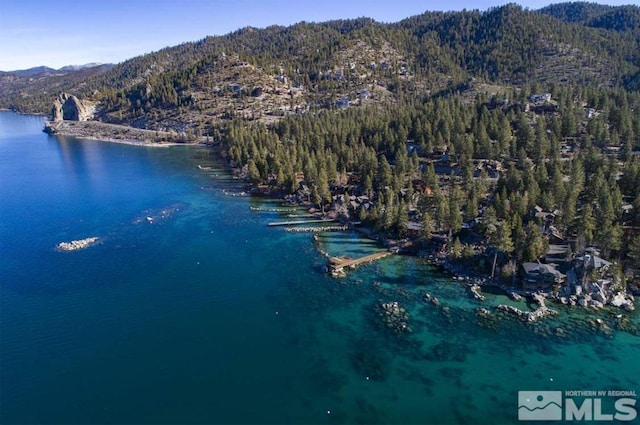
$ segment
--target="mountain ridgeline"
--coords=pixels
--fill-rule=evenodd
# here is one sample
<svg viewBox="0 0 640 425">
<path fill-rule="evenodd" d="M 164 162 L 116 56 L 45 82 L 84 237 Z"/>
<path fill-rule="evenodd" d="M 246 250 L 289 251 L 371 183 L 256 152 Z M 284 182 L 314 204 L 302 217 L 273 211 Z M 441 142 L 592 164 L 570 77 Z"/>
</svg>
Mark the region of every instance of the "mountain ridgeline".
<svg viewBox="0 0 640 425">
<path fill-rule="evenodd" d="M 640 8 L 634 6 L 614 7 L 585 3 L 566 3 L 547 7 L 536 12 L 509 5 L 485 11 L 429 12 L 390 24 L 382 24 L 366 18 L 315 23 L 301 23 L 288 27 L 273 26 L 263 29 L 245 28 L 224 36 L 209 37 L 128 60 L 114 67 L 100 67 L 60 76 L 50 75 L 26 85 L 27 77 L 8 74 L 0 75 L 0 106 L 26 112 L 45 113 L 60 91 L 103 102 L 104 120 L 128 122 L 136 126 L 158 127 L 160 118 L 193 120 L 203 115 L 213 119 L 241 116 L 253 117 L 334 106 L 342 97 L 357 98 L 358 93 L 382 87 L 371 99 L 397 101 L 405 97 L 428 96 L 462 84 L 470 78 L 493 84 L 519 85 L 530 83 L 623 86 L 636 90 L 640 58 Z M 236 100 L 252 93 L 265 95 L 268 101 L 254 106 Z M 157 118 L 139 119 L 142 114 L 152 111 Z"/>
<path fill-rule="evenodd" d="M 640 34 L 640 8 L 631 5 L 615 7 L 593 3 L 577 2 L 572 3 L 565 3 L 550 5 L 538 11 L 540 13 L 554 17 L 569 23 L 578 24 L 594 28 L 599 28 L 621 32 L 632 31 L 637 35 Z"/>
</svg>

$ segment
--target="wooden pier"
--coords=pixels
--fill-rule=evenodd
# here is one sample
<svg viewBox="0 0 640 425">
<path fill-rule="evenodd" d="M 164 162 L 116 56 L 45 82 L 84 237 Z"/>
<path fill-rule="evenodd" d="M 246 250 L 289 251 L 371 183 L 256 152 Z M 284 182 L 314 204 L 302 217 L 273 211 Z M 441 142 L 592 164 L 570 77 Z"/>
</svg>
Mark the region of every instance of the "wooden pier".
<svg viewBox="0 0 640 425">
<path fill-rule="evenodd" d="M 285 227 L 284 231 L 292 233 L 313 232 L 311 233 L 328 232 L 342 232 L 347 231 L 350 227 L 342 225 L 343 226 L 325 226 L 303 227 Z"/>
<path fill-rule="evenodd" d="M 268 223 L 268 226 L 288 226 L 304 224 L 321 223 L 326 223 L 335 222 L 335 220 L 333 219 L 315 219 L 311 220 L 304 220 L 290 221 L 286 221 L 274 222 Z"/>
<path fill-rule="evenodd" d="M 337 277 L 344 276 L 346 267 L 354 269 L 359 265 L 376 261 L 394 254 L 391 252 L 386 250 L 355 259 L 343 257 L 331 257 L 328 264 L 329 270 L 333 277 Z"/>
</svg>

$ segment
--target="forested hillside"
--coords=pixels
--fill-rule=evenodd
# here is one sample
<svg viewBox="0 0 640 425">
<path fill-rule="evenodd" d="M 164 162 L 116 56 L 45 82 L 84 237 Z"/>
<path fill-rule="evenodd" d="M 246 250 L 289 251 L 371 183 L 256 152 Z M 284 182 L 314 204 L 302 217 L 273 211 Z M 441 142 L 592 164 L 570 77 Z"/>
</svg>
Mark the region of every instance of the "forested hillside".
<svg viewBox="0 0 640 425">
<path fill-rule="evenodd" d="M 548 6 L 538 11 L 543 14 L 552 16 L 568 23 L 579 24 L 595 28 L 599 28 L 621 32 L 632 31 L 637 35 L 640 30 L 640 8 L 631 5 L 625 6 L 615 7 L 593 3 L 579 2 L 561 3 Z"/>
<path fill-rule="evenodd" d="M 367 91 L 375 102 L 427 96 L 460 85 L 472 77 L 488 84 L 507 85 L 540 82 L 546 83 L 617 86 L 634 83 L 640 66 L 638 35 L 640 8 L 602 6 L 586 3 L 569 3 L 549 7 L 536 12 L 509 5 L 485 11 L 429 12 L 392 24 L 381 24 L 366 18 L 318 23 L 301 23 L 288 27 L 275 26 L 263 29 L 245 28 L 224 36 L 210 37 L 132 59 L 103 72 L 77 72 L 64 77 L 50 76 L 34 81 L 13 75 L 0 75 L 0 106 L 24 111 L 45 113 L 59 91 L 103 101 L 106 120 L 128 122 L 137 126 L 158 127 L 163 117 L 175 121 L 208 121 L 240 116 L 253 119 L 334 107 L 341 99 L 356 100 L 362 91 Z M 266 102 L 251 102 L 251 94 L 255 97 L 266 96 Z M 155 118 L 139 119 L 140 115 L 152 111 Z"/>
</svg>

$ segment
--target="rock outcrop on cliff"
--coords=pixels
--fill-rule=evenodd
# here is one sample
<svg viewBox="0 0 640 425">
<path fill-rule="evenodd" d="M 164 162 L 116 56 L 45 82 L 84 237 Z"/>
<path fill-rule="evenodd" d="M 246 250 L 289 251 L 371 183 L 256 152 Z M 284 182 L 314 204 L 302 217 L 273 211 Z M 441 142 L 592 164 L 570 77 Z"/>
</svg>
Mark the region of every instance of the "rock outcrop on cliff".
<svg viewBox="0 0 640 425">
<path fill-rule="evenodd" d="M 79 100 L 76 96 L 62 93 L 55 101 L 52 108 L 52 121 L 57 122 L 64 120 L 75 121 L 86 121 L 93 118 L 95 107 L 91 102 Z"/>
<path fill-rule="evenodd" d="M 59 98 L 54 101 L 51 112 L 51 121 L 56 122 L 62 121 L 63 120 L 63 116 L 62 103 Z"/>
</svg>

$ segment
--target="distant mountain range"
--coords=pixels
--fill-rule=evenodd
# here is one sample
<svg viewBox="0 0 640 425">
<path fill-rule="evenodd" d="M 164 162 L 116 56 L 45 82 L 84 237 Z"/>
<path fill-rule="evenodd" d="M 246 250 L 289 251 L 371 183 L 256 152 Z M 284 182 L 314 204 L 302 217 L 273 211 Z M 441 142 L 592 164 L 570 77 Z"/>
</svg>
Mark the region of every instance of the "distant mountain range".
<svg viewBox="0 0 640 425">
<path fill-rule="evenodd" d="M 101 66 L 105 67 L 105 66 L 109 67 L 116 66 L 113 64 L 104 64 L 95 62 L 93 63 L 89 63 L 81 65 L 71 65 L 65 66 L 59 69 L 58 71 L 76 71 L 88 68 L 92 68 L 94 67 Z"/>
<path fill-rule="evenodd" d="M 64 73 L 97 67 L 112 67 L 116 65 L 112 64 L 88 63 L 81 65 L 70 65 L 62 67 L 58 69 L 51 68 L 46 66 L 41 66 L 20 70 L 4 71 L 0 71 L 0 75 L 12 74 L 23 77 L 29 77 L 41 74 L 49 74 Z"/>
<path fill-rule="evenodd" d="M 49 73 L 54 73 L 58 70 L 45 66 L 39 66 L 31 68 L 22 70 L 4 71 L 0 71 L 0 75 L 12 74 L 19 76 L 24 76 L 26 77 L 40 74 Z"/>
<path fill-rule="evenodd" d="M 638 90 L 640 85 L 640 6 L 608 6 L 579 2 L 556 4 L 534 11 L 512 4 L 484 11 L 428 12 L 386 25 L 366 18 L 315 23 L 302 22 L 288 27 L 276 26 L 260 29 L 247 27 L 229 34 L 186 43 L 134 58 L 119 64 L 54 70 L 43 67 L 0 74 L 0 106 L 26 112 L 46 112 L 57 95 L 62 91 L 98 102 L 102 120 L 150 128 L 164 128 L 169 124 L 212 122 L 233 118 L 271 120 L 287 114 L 347 107 L 354 104 L 395 102 L 463 91 L 469 87 L 469 81 L 494 87 L 516 87 L 527 84 L 549 89 L 550 85 L 623 87 L 627 90 Z"/>
</svg>

